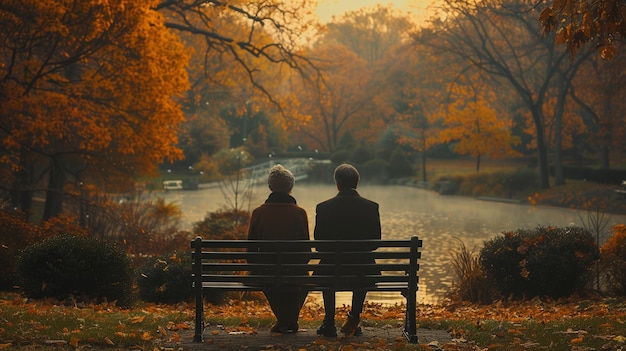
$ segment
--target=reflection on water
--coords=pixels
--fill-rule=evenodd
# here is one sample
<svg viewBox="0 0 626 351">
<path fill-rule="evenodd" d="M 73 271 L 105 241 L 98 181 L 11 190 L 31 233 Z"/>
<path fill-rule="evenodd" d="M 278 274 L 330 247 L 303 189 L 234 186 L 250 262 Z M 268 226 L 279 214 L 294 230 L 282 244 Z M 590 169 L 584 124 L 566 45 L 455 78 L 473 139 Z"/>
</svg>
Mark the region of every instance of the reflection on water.
<svg viewBox="0 0 626 351">
<path fill-rule="evenodd" d="M 586 214 L 569 209 L 546 207 L 536 208 L 526 204 L 516 204 L 484 201 L 470 198 L 451 196 L 441 196 L 431 191 L 401 186 L 374 186 L 362 185 L 358 190 L 361 195 L 379 203 L 383 238 L 388 239 L 407 239 L 417 234 L 423 241 L 422 257 L 420 264 L 418 302 L 425 303 L 435 303 L 442 298 L 452 285 L 454 280 L 453 273 L 450 263 L 451 255 L 462 241 L 468 249 L 479 250 L 485 240 L 490 239 L 504 231 L 550 225 L 555 226 L 582 225 L 579 215 L 586 219 Z M 184 214 L 183 228 L 189 230 L 195 222 L 203 219 L 207 212 L 211 212 L 225 207 L 226 202 L 219 188 L 209 188 L 196 191 L 172 191 L 154 194 L 179 205 Z M 336 194 L 335 185 L 296 184 L 293 193 L 299 204 L 308 212 L 311 236 L 314 225 L 316 204 Z M 383 303 L 395 303 L 403 300 L 399 294 L 368 293 L 368 300 Z M 265 186 L 260 186 L 255 189 L 255 195 L 250 207 L 255 208 L 264 201 L 269 192 Z M 350 293 L 338 293 L 337 304 L 350 304 Z M 625 223 L 625 216 L 611 216 L 611 223 Z M 319 294 L 311 293 L 312 298 L 319 298 Z"/>
</svg>

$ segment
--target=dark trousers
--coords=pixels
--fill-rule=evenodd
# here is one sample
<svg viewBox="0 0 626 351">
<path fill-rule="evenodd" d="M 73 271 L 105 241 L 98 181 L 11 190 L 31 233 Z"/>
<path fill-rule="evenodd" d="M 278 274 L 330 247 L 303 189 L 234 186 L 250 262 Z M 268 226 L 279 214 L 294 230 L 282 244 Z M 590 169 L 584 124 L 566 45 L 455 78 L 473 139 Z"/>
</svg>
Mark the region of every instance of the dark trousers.
<svg viewBox="0 0 626 351">
<path fill-rule="evenodd" d="M 322 292 L 325 312 L 324 320 L 330 321 L 334 321 L 334 318 L 336 303 L 335 291 L 329 291 L 325 290 Z M 350 314 L 355 317 L 358 317 L 361 313 L 363 309 L 363 305 L 365 300 L 367 291 L 365 290 L 357 290 L 352 292 L 352 303 L 351 310 Z"/>
<path fill-rule="evenodd" d="M 279 324 L 286 326 L 294 326 L 298 320 L 300 311 L 305 302 L 308 292 L 308 291 L 296 288 L 292 289 L 264 289 L 263 291 L 268 301 L 273 312 L 277 319 Z"/>
</svg>

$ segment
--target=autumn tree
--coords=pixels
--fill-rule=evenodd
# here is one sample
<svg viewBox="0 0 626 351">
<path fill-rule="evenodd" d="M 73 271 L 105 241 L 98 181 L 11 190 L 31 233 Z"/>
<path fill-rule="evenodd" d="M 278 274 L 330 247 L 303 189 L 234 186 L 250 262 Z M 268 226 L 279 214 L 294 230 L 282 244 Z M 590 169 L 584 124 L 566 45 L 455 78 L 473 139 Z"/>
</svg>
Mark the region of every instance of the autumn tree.
<svg viewBox="0 0 626 351">
<path fill-rule="evenodd" d="M 396 48 L 380 65 L 378 72 L 384 72 L 384 76 L 377 80 L 380 87 L 374 100 L 379 108 L 379 112 L 383 123 L 382 128 L 390 128 L 396 136 L 399 144 L 421 155 L 421 162 L 422 180 L 427 181 L 426 167 L 427 163 L 427 152 L 435 145 L 439 143 L 438 136 L 441 118 L 442 114 L 440 108 L 445 98 L 445 86 L 443 77 L 449 72 L 438 66 L 437 60 L 427 54 L 426 50 L 410 45 L 404 45 Z"/>
<path fill-rule="evenodd" d="M 134 176 L 149 173 L 161 160 L 181 158 L 180 150 L 176 148 L 176 131 L 184 116 L 174 98 L 187 88 L 186 64 L 187 56 L 179 40 L 164 25 L 162 17 L 154 11 L 155 1 L 107 1 L 95 2 L 73 1 L 17 1 L 7 0 L 0 5 L 0 22 L 2 26 L 0 50 L 0 114 L 0 154 L 4 163 L 14 168 L 13 203 L 28 212 L 33 192 L 38 187 L 46 192 L 44 219 L 59 214 L 70 184 L 76 189 L 88 182 L 104 185 L 118 185 L 110 190 L 125 190 Z"/>
<path fill-rule="evenodd" d="M 281 85 L 287 72 L 295 73 L 305 69 L 308 74 L 315 75 L 315 70 L 298 49 L 307 40 L 306 36 L 312 23 L 310 13 L 311 1 L 233 1 L 226 3 L 218 1 L 209 1 L 190 3 L 183 1 L 163 1 L 155 9 L 166 16 L 166 25 L 179 34 L 192 54 L 189 66 L 191 87 L 182 103 L 188 120 L 182 131 L 184 154 L 194 163 L 203 152 L 211 155 L 221 148 L 241 146 L 246 141 L 255 153 L 265 153 L 272 142 L 284 143 L 284 119 L 293 117 L 282 113 L 283 103 L 275 98 L 281 93 Z"/>
<path fill-rule="evenodd" d="M 363 59 L 371 66 L 377 64 L 391 54 L 395 47 L 401 43 L 406 42 L 414 26 L 408 18 L 394 11 L 393 7 L 378 4 L 374 7 L 361 9 L 349 12 L 340 18 L 334 18 L 335 20 L 327 24 L 327 30 L 325 34 L 325 40 L 331 40 L 343 45 Z"/>
<path fill-rule="evenodd" d="M 337 148 L 340 139 L 349 131 L 358 144 L 375 144 L 385 128 L 384 118 L 374 101 L 376 96 L 382 88 L 382 82 L 386 73 L 380 64 L 393 55 L 393 49 L 408 39 L 408 33 L 412 26 L 408 19 L 394 12 L 391 8 L 379 6 L 350 12 L 332 21 L 307 53 L 320 72 L 320 80 L 299 81 L 291 80 L 295 98 L 291 100 L 298 111 L 292 114 L 301 116 L 299 126 L 292 126 L 311 143 L 312 147 L 331 152 Z"/>
<path fill-rule="evenodd" d="M 463 155 L 470 155 L 476 158 L 476 172 L 480 171 L 481 156 L 485 156 L 491 159 L 499 159 L 520 155 L 511 147 L 519 143 L 519 138 L 511 135 L 511 121 L 495 108 L 497 100 L 493 93 L 489 91 L 481 90 L 481 84 L 476 84 L 480 79 L 465 79 L 457 81 L 449 90 L 452 97 L 447 105 L 447 110 L 443 117 L 443 123 L 440 138 L 440 142 L 455 142 L 454 151 Z"/>
<path fill-rule="evenodd" d="M 555 174 L 555 185 L 564 183 L 561 154 L 561 122 L 571 81 L 585 56 L 577 57 L 575 62 L 570 61 L 570 54 L 554 45 L 554 36 L 539 37 L 541 30 L 533 15 L 537 10 L 533 1 L 519 0 L 493 0 L 476 2 L 472 1 L 446 1 L 442 8 L 446 16 L 439 20 L 434 20 L 432 28 L 424 29 L 416 38 L 419 43 L 429 45 L 431 49 L 454 58 L 462 69 L 476 69 L 491 76 L 494 82 L 506 83 L 512 90 L 531 116 L 535 138 L 534 146 L 537 151 L 540 187 L 549 188 L 549 147 L 546 137 L 546 120 L 553 120 L 555 128 L 554 156 Z M 556 97 L 553 109 L 546 109 L 546 102 L 552 96 Z"/>
<path fill-rule="evenodd" d="M 154 9 L 166 17 L 165 25 L 185 37 L 187 42 L 192 43 L 195 50 L 194 66 L 196 74 L 192 81 L 201 89 L 205 89 L 202 95 L 204 99 L 193 99 L 204 103 L 225 98 L 232 99 L 234 94 L 246 100 L 250 99 L 256 90 L 278 106 L 273 93 L 268 86 L 270 82 L 266 73 L 268 64 L 275 64 L 281 67 L 298 71 L 308 70 L 308 73 L 314 73 L 315 69 L 299 48 L 308 40 L 307 36 L 314 23 L 311 14 L 313 4 L 312 0 L 284 1 L 286 0 L 252 1 L 235 0 L 227 2 L 210 0 L 189 3 L 184 0 L 167 0 L 159 3 Z M 199 64 L 203 65 L 204 70 L 198 70 Z M 195 90 L 196 97 L 200 90 Z"/>
<path fill-rule="evenodd" d="M 297 134 L 302 135 L 312 148 L 316 148 L 324 151 L 333 152 L 343 134 L 350 129 L 354 120 L 367 111 L 368 99 L 365 88 L 369 81 L 369 71 L 364 61 L 343 46 L 333 45 L 326 45 L 316 49 L 309 54 L 312 57 L 320 61 L 317 66 L 324 81 L 310 81 L 302 79 L 296 77 L 291 86 L 298 100 L 297 104 L 291 106 L 298 110 L 292 114 L 305 116 L 299 124 L 290 124 Z"/>
</svg>

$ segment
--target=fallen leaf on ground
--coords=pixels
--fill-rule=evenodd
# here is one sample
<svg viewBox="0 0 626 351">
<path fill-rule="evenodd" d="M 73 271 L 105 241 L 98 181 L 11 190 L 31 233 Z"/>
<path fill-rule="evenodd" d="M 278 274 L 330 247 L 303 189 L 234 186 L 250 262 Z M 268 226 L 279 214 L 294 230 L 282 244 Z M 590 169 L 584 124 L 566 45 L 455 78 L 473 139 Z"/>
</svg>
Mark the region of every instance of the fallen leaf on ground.
<svg viewBox="0 0 626 351">
<path fill-rule="evenodd" d="M 575 338 L 570 341 L 572 343 L 579 343 L 583 342 L 584 338 L 581 336 L 576 338 Z"/>
</svg>

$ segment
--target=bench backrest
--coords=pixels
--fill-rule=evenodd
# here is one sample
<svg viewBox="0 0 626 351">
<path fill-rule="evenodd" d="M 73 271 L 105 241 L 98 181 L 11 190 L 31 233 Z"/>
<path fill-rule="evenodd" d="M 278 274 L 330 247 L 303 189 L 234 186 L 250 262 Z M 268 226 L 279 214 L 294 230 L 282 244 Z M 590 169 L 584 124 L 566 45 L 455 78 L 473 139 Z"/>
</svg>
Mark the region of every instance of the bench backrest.
<svg viewBox="0 0 626 351">
<path fill-rule="evenodd" d="M 398 290 L 402 287 L 417 289 L 421 241 L 416 236 L 408 240 L 370 240 L 348 241 L 334 240 L 274 241 L 234 240 L 204 240 L 197 238 L 192 242 L 194 266 L 194 284 L 199 284 L 217 287 L 222 283 L 225 289 L 232 283 L 240 283 L 246 286 L 286 286 L 291 285 L 308 286 L 311 290 L 327 288 L 338 290 L 349 290 L 362 286 L 370 290 Z"/>
</svg>

